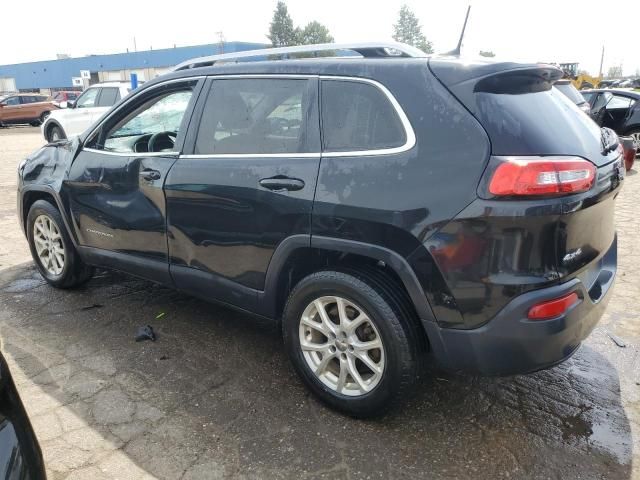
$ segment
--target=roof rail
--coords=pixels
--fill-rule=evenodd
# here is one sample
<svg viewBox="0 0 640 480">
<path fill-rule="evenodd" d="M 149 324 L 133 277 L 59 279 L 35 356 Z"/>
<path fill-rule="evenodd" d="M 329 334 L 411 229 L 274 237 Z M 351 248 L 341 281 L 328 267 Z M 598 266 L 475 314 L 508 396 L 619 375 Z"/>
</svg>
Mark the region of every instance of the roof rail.
<svg viewBox="0 0 640 480">
<path fill-rule="evenodd" d="M 384 42 L 382 43 L 361 43 L 345 44 L 331 43 L 260 49 L 201 57 L 188 60 L 177 65 L 172 71 L 177 71 L 214 65 L 219 62 L 231 62 L 241 59 L 248 59 L 254 57 L 287 57 L 291 55 L 325 52 L 350 51 L 354 52 L 365 58 L 387 58 L 410 57 L 427 57 L 425 53 L 414 47 L 402 43 L 392 42 Z"/>
</svg>

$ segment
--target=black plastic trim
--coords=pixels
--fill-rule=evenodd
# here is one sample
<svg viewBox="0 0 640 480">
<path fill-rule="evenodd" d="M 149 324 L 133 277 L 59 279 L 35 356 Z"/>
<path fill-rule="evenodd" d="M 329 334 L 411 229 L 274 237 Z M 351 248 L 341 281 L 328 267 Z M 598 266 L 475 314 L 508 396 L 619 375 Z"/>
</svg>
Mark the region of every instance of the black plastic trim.
<svg viewBox="0 0 640 480">
<path fill-rule="evenodd" d="M 172 287 L 173 283 L 169 274 L 169 265 L 167 262 L 125 253 L 84 246 L 78 246 L 77 249 L 80 256 L 84 262 L 91 265 L 113 269 Z"/>
<path fill-rule="evenodd" d="M 385 263 L 399 276 L 405 287 L 423 324 L 431 323 L 435 323 L 435 317 L 419 283 L 414 271 L 406 260 L 402 256 L 395 252 L 383 247 L 366 243 L 350 240 L 319 236 L 314 235 L 311 240 L 311 247 L 316 248 L 356 254 L 365 256 Z"/>
</svg>

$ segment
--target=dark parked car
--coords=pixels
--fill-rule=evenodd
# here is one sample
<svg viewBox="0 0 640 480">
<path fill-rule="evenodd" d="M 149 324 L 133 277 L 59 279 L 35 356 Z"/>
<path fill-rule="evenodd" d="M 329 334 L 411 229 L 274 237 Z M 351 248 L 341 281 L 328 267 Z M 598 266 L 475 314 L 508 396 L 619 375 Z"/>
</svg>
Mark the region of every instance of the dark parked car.
<svg viewBox="0 0 640 480">
<path fill-rule="evenodd" d="M 557 81 L 554 85 L 556 88 L 580 108 L 584 113 L 589 114 L 590 112 L 590 105 L 582 95 L 575 87 L 570 80 L 563 79 Z"/>
<path fill-rule="evenodd" d="M 514 374 L 550 367 L 568 358 L 593 329 L 605 309 L 616 270 L 616 237 L 612 213 L 625 174 L 616 134 L 599 127 L 553 86 L 563 72 L 548 65 L 460 61 L 454 58 L 428 57 L 414 48 L 398 44 L 298 47 L 229 54 L 193 60 L 135 90 L 77 139 L 48 144 L 19 165 L 18 209 L 35 263 L 43 276 L 53 287 L 72 288 L 90 279 L 95 266 L 118 269 L 279 322 L 290 359 L 305 384 L 327 404 L 357 417 L 376 414 L 408 396 L 424 354 L 446 368 L 490 374 Z M 249 61 L 251 56 L 306 55 L 325 49 L 349 49 L 364 57 Z"/>
<path fill-rule="evenodd" d="M 13 381 L 6 362 L 0 352 L 0 478 L 4 480 L 44 480 L 46 477 L 40 448 Z"/>
<path fill-rule="evenodd" d="M 584 97 L 591 104 L 591 116 L 598 125 L 610 128 L 620 135 L 633 137 L 640 149 L 640 92 L 636 92 L 627 90 L 603 89 L 594 89 L 581 92 Z"/>
</svg>

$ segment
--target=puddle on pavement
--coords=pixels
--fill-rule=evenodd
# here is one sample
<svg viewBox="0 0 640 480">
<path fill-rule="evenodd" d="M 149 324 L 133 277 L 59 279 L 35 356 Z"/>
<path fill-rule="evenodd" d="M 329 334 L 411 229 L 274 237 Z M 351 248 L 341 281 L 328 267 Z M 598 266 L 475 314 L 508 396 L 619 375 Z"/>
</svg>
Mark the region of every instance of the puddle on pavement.
<svg viewBox="0 0 640 480">
<path fill-rule="evenodd" d="M 592 425 L 591 423 L 582 417 L 583 411 L 575 415 L 567 416 L 563 418 L 562 433 L 563 440 L 567 440 L 573 437 L 581 437 L 588 438 L 593 434 Z"/>
<path fill-rule="evenodd" d="M 608 422 L 606 423 L 592 425 L 592 433 L 589 439 L 590 443 L 614 456 L 620 464 L 624 464 L 630 461 L 632 452 L 631 445 L 624 442 L 627 436 L 616 430 L 615 426 Z"/>
<path fill-rule="evenodd" d="M 2 289 L 2 291 L 10 293 L 15 293 L 24 292 L 40 286 L 45 284 L 42 278 L 39 279 L 29 278 L 27 279 L 19 279 L 12 281 L 9 285 Z"/>
</svg>

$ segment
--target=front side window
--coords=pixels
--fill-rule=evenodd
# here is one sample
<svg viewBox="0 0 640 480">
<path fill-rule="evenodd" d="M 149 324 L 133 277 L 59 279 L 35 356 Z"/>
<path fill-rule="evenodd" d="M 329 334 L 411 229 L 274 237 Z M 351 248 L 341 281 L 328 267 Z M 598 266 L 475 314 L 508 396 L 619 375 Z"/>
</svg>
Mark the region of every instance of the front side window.
<svg viewBox="0 0 640 480">
<path fill-rule="evenodd" d="M 312 100 L 315 96 L 308 79 L 277 79 L 256 78 L 252 79 L 227 79 L 215 80 L 208 95 L 199 128 L 195 148 L 195 154 L 272 154 L 303 153 L 317 150 L 318 124 L 316 115 L 315 130 L 311 119 L 315 111 L 312 107 Z"/>
<path fill-rule="evenodd" d="M 6 105 L 11 106 L 19 105 L 20 103 L 20 97 L 16 97 L 18 96 L 14 97 L 10 97 L 3 101 L 5 102 L 2 102 Z"/>
<path fill-rule="evenodd" d="M 97 144 L 93 147 L 107 151 L 123 153 L 138 153 L 172 151 L 190 100 L 192 96 L 192 90 L 189 88 L 185 90 L 172 90 L 153 97 L 127 113 L 113 124 L 106 127 L 106 131 L 99 136 L 105 140 L 102 145 Z"/>
<path fill-rule="evenodd" d="M 376 150 L 399 147 L 405 144 L 407 140 L 405 131 L 397 112 L 385 94 L 376 86 L 362 82 L 344 80 L 323 80 L 321 93 L 322 105 L 323 150 L 331 152 Z"/>
<path fill-rule="evenodd" d="M 99 88 L 92 88 L 85 91 L 78 99 L 76 103 L 76 108 L 87 108 L 94 107 L 96 103 L 97 95 L 98 97 Z"/>
</svg>

